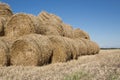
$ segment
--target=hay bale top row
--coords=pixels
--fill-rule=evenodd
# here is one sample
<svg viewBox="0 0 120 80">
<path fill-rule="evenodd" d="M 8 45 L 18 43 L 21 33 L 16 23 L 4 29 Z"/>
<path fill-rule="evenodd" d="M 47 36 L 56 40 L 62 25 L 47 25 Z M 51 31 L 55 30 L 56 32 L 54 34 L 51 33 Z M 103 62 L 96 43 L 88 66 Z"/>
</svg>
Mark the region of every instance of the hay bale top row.
<svg viewBox="0 0 120 80">
<path fill-rule="evenodd" d="M 88 33 L 78 28 L 74 30 L 74 38 L 82 38 L 90 40 L 90 37 Z"/>
<path fill-rule="evenodd" d="M 9 5 L 8 5 L 4 3 L 0 3 L 0 17 L 1 15 L 5 15 L 9 16 L 13 15 L 12 11 Z"/>
<path fill-rule="evenodd" d="M 34 33 L 45 35 L 55 35 L 67 37 L 72 38 L 81 38 L 90 39 L 89 35 L 85 32 L 79 29 L 80 30 L 76 29 L 73 29 L 72 26 L 69 25 L 62 22 L 61 18 L 53 14 L 50 14 L 44 11 L 43 11 L 37 16 L 32 15 L 30 14 L 18 13 L 13 15 L 12 11 L 11 10 L 9 5 L 2 3 L 0 3 L 0 35 L 2 36 L 6 36 L 14 39 L 14 37 L 17 38 L 24 35 Z"/>
<path fill-rule="evenodd" d="M 1 3 L 0 1 L 0 10 L 9 9 L 10 10 L 11 9 L 9 5 L 5 3 Z"/>
<path fill-rule="evenodd" d="M 5 25 L 7 21 L 9 21 L 10 18 L 13 14 L 11 9 L 10 6 L 4 3 L 1 3 L 0 1 L 0 36 L 4 36 L 4 25 Z"/>
<path fill-rule="evenodd" d="M 11 38 L 13 37 L 17 37 L 22 36 L 26 34 L 35 33 L 39 33 L 38 29 L 39 31 L 38 26 L 39 26 L 38 21 L 36 17 L 36 16 L 28 14 L 18 13 L 19 14 L 14 14 L 6 24 L 5 27 L 5 36 L 7 36 Z"/>
<path fill-rule="evenodd" d="M 57 23 L 55 22 L 61 23 L 62 23 L 62 22 L 61 18 L 53 14 L 50 14 L 45 11 L 42 11 L 38 16 L 41 22 L 44 23 L 50 22 L 54 22 Z"/>
</svg>

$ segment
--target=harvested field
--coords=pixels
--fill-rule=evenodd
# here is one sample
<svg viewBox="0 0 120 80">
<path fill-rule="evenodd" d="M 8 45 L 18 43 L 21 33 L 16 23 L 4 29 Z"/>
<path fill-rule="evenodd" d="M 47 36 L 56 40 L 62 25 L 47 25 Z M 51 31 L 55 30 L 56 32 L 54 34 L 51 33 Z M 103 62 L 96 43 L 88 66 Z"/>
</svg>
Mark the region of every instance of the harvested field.
<svg viewBox="0 0 120 80">
<path fill-rule="evenodd" d="M 63 63 L 58 63 L 47 65 L 48 66 L 36 67 L 29 66 L 27 67 L 19 66 L 1 67 L 0 68 L 0 80 L 120 80 L 120 51 L 119 49 L 117 50 L 101 50 L 99 54 L 86 56 L 79 57 L 78 60 L 73 60 L 69 62 Z"/>
</svg>

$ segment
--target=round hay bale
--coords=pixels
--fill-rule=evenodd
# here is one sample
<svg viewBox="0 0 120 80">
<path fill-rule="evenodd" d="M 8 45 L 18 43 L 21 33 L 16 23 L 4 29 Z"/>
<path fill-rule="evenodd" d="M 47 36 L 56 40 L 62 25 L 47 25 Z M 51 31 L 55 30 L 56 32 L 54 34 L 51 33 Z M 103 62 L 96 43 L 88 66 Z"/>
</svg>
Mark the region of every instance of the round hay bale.
<svg viewBox="0 0 120 80">
<path fill-rule="evenodd" d="M 57 16 L 53 14 L 49 14 L 49 13 L 42 11 L 44 12 L 41 12 L 38 16 L 38 17 L 40 21 L 40 23 L 44 24 L 44 26 L 53 27 L 55 30 L 56 31 L 60 34 L 59 35 L 67 37 L 72 38 L 74 37 L 73 28 L 69 25 L 63 23 L 61 19 Z M 47 30 L 45 31 L 49 31 L 51 30 Z"/>
<path fill-rule="evenodd" d="M 50 25 L 41 24 L 39 28 L 40 34 L 43 35 L 56 35 L 60 36 L 59 32 L 53 27 Z"/>
<path fill-rule="evenodd" d="M 17 65 L 32 66 L 41 65 L 48 64 L 50 62 L 50 58 L 52 54 L 52 46 L 51 42 L 48 38 L 48 37 L 35 34 L 31 34 L 29 35 L 28 35 L 21 37 L 14 42 L 10 50 L 10 58 L 11 58 L 10 60 L 12 65 Z"/>
<path fill-rule="evenodd" d="M 89 41 L 89 45 L 90 45 L 89 49 L 90 51 L 89 55 L 95 54 L 96 49 L 95 48 L 95 43 L 94 45 L 93 41 Z"/>
<path fill-rule="evenodd" d="M 74 40 L 66 37 L 62 37 L 64 40 L 65 41 L 67 50 L 70 51 L 71 55 L 72 53 L 72 57 L 70 58 L 74 59 L 77 59 L 78 58 L 77 54 L 78 54 L 77 48 Z"/>
<path fill-rule="evenodd" d="M 63 39 L 64 38 L 62 38 L 59 36 L 48 36 L 52 43 L 53 47 L 53 54 L 51 60 L 52 63 L 63 62 L 65 62 L 71 58 L 71 54 L 69 53 L 67 53 L 67 51 L 65 43 Z"/>
<path fill-rule="evenodd" d="M 52 63 L 63 62 L 65 62 L 74 58 L 75 60 L 77 56 L 76 57 L 76 52 L 75 47 L 72 43 L 71 41 L 73 41 L 71 39 L 60 36 L 48 36 L 52 43 L 53 47 L 53 54 L 51 60 Z"/>
<path fill-rule="evenodd" d="M 6 23 L 5 28 L 5 36 L 12 38 L 14 37 L 17 38 L 20 36 L 26 35 L 27 34 L 36 33 L 40 33 L 39 30 L 39 23 L 37 17 L 33 16 L 33 15 L 20 13 L 18 14 L 13 15 L 9 21 L 9 22 Z"/>
<path fill-rule="evenodd" d="M 90 40 L 90 38 L 88 34 L 89 33 L 84 32 L 86 31 L 81 30 L 78 28 L 79 29 L 75 29 L 74 32 L 74 38 L 82 38 Z"/>
<path fill-rule="evenodd" d="M 34 66 L 38 65 L 38 51 L 39 53 L 38 49 L 39 51 L 38 46 L 35 45 L 38 45 L 33 42 L 35 41 L 30 40 L 26 41 L 28 40 L 18 40 L 14 42 L 11 48 L 10 53 L 10 59 L 11 65 L 22 65 L 27 66 L 28 65 L 33 66 L 34 64 Z"/>
<path fill-rule="evenodd" d="M 100 50 L 100 49 L 97 43 L 96 43 L 92 41 L 90 41 L 90 44 L 92 49 L 91 50 L 91 54 L 98 54 Z"/>
<path fill-rule="evenodd" d="M 1 3 L 0 1 L 0 10 L 9 9 L 10 10 L 11 9 L 9 5 L 5 3 Z"/>
<path fill-rule="evenodd" d="M 77 56 L 86 55 L 88 51 L 87 50 L 87 45 L 80 39 L 74 39 L 74 43 L 76 47 L 77 51 Z"/>
<path fill-rule="evenodd" d="M 0 3 L 0 17 L 4 17 L 8 19 L 9 19 L 9 16 L 10 18 L 13 14 L 11 9 L 9 5 L 4 3 Z"/>
<path fill-rule="evenodd" d="M 0 66 L 5 66 L 9 65 L 9 49 L 7 45 L 6 46 L 6 42 L 4 42 L 1 38 L 0 43 Z"/>
<path fill-rule="evenodd" d="M 93 46 L 91 45 L 91 41 L 86 39 L 81 38 L 82 42 L 83 41 L 87 48 L 87 52 L 86 55 L 90 55 L 93 51 L 92 48 L 93 50 Z"/>
<path fill-rule="evenodd" d="M 62 23 L 62 21 L 60 17 L 53 14 L 49 14 L 52 16 L 52 20 L 53 18 L 55 23 L 56 22 Z"/>
<path fill-rule="evenodd" d="M 80 39 L 86 44 L 87 48 L 87 54 L 85 55 L 89 55 L 96 54 L 99 52 L 99 47 L 95 42 L 85 39 Z"/>
<path fill-rule="evenodd" d="M 99 45 L 95 42 L 93 42 L 95 49 L 94 54 L 98 54 L 100 50 L 100 49 Z"/>
<path fill-rule="evenodd" d="M 38 16 L 40 20 L 42 23 L 47 23 L 45 22 L 49 21 L 50 17 L 51 18 L 50 14 L 46 13 L 48 12 L 42 11 Z"/>
<path fill-rule="evenodd" d="M 62 29 L 63 27 L 63 36 L 70 38 L 73 38 L 74 36 L 73 30 L 72 26 L 71 26 L 67 24 L 63 24 Z"/>
<path fill-rule="evenodd" d="M 8 18 L 12 16 L 14 14 L 10 11 L 12 10 L 0 10 L 0 17 L 3 17 Z"/>
<path fill-rule="evenodd" d="M 4 27 L 6 26 L 4 26 L 6 23 L 10 18 L 13 14 L 10 8 L 10 6 L 4 3 L 1 3 L 0 1 L 0 36 L 4 36 Z"/>
<path fill-rule="evenodd" d="M 44 24 L 46 26 L 53 27 L 59 34 L 59 35 L 63 36 L 63 29 L 61 24 L 63 23 L 56 20 L 56 19 L 46 12 L 41 12 L 38 16 L 39 19 L 41 24 Z"/>
<path fill-rule="evenodd" d="M 52 21 L 56 23 L 62 23 L 62 20 L 57 16 L 53 14 L 50 14 L 45 11 L 42 11 L 38 16 L 41 22 L 44 23 L 49 22 L 47 21 Z"/>
</svg>

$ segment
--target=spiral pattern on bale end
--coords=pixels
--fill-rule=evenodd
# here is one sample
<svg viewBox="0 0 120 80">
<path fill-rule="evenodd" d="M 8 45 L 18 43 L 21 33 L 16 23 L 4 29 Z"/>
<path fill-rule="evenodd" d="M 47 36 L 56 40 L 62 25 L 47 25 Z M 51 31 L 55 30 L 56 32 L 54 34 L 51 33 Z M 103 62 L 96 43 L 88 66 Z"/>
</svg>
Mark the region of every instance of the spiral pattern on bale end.
<svg viewBox="0 0 120 80">
<path fill-rule="evenodd" d="M 5 28 L 5 36 L 12 38 L 14 37 L 17 38 L 24 35 L 34 33 L 40 33 L 39 30 L 39 23 L 37 17 L 33 16 L 33 15 L 20 13 L 18 14 L 13 15 L 9 21 L 9 22 L 6 23 Z"/>
<path fill-rule="evenodd" d="M 17 65 L 32 66 L 37 66 L 35 65 L 39 66 L 47 64 L 50 62 L 50 58 L 52 54 L 52 49 L 51 45 L 52 46 L 51 42 L 46 36 L 42 36 L 37 34 L 29 34 L 31 35 L 27 35 L 20 38 L 15 41 L 12 46 L 10 50 L 10 54 L 11 60 L 10 58 L 11 64 L 12 65 Z"/>
</svg>

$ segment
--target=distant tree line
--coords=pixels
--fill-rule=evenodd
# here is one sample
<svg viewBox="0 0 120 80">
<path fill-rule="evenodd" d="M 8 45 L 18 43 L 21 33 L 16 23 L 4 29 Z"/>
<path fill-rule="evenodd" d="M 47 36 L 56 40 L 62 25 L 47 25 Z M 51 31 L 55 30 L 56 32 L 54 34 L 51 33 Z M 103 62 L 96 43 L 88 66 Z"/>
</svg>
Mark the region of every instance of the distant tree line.
<svg viewBox="0 0 120 80">
<path fill-rule="evenodd" d="M 105 50 L 114 49 L 120 49 L 120 48 L 100 48 L 101 50 Z"/>
</svg>

